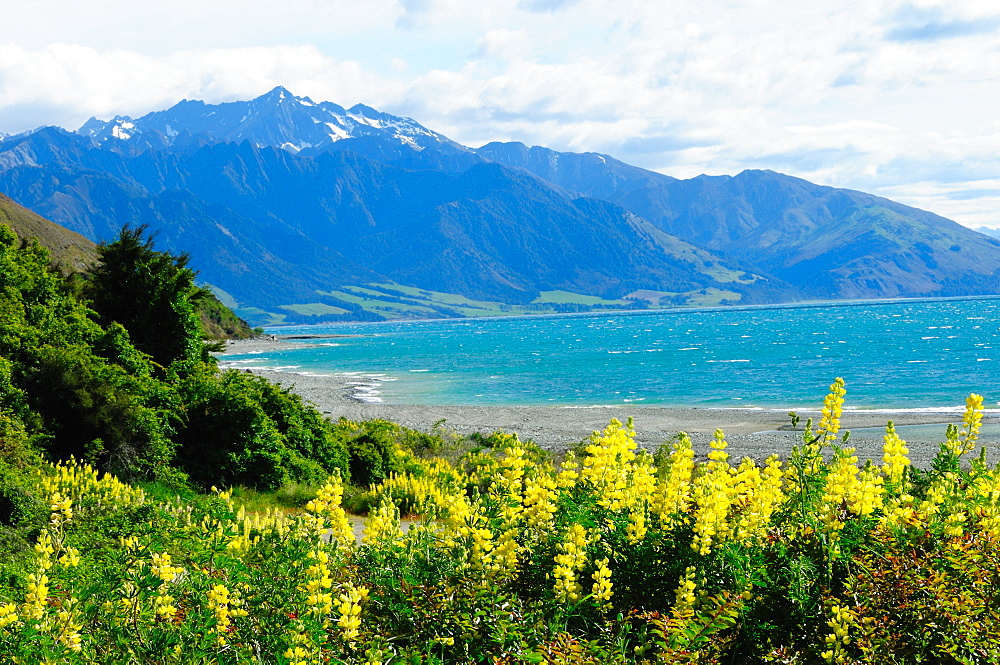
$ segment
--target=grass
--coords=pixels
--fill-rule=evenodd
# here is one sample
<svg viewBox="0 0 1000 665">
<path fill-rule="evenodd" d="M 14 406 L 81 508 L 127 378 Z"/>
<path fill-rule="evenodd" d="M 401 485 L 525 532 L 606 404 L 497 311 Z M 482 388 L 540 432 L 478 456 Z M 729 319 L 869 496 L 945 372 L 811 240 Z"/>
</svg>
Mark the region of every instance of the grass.
<svg viewBox="0 0 1000 665">
<path fill-rule="evenodd" d="M 316 497 L 319 490 L 318 486 L 301 483 L 289 483 L 273 491 L 262 491 L 245 487 L 232 487 L 232 496 L 234 503 L 251 513 L 264 513 L 276 509 L 282 512 L 292 512 L 302 509 L 308 502 Z"/>
<path fill-rule="evenodd" d="M 238 307 L 233 310 L 239 317 L 251 322 L 253 325 L 266 326 L 281 325 L 286 323 L 287 315 L 269 311 L 256 307 Z"/>
<path fill-rule="evenodd" d="M 677 296 L 678 294 L 674 292 L 666 292 L 643 289 L 632 292 L 625 297 L 631 299 L 640 299 L 645 300 L 651 303 L 655 306 L 658 305 L 661 299 Z"/>
<path fill-rule="evenodd" d="M 287 310 L 298 314 L 310 316 L 335 315 L 345 314 L 349 310 L 321 303 L 306 303 L 304 304 L 289 304 L 280 306 L 280 309 Z"/>
<path fill-rule="evenodd" d="M 542 291 L 539 296 L 532 302 L 542 304 L 577 304 L 591 306 L 604 306 L 613 307 L 617 306 L 626 307 L 630 305 L 630 301 L 621 299 L 609 300 L 596 296 L 592 296 L 559 290 L 553 291 Z"/>
<path fill-rule="evenodd" d="M 741 294 L 732 291 L 713 288 L 709 288 L 702 291 L 685 293 L 688 298 L 688 306 L 710 306 L 721 305 L 723 300 L 734 301 L 738 301 L 742 298 Z"/>
<path fill-rule="evenodd" d="M 414 299 L 423 300 L 437 304 L 461 307 L 471 309 L 500 310 L 508 305 L 497 301 L 480 301 L 471 299 L 461 295 L 432 291 L 390 283 L 373 283 L 368 286 L 380 291 L 394 291 L 402 293 Z"/>
</svg>

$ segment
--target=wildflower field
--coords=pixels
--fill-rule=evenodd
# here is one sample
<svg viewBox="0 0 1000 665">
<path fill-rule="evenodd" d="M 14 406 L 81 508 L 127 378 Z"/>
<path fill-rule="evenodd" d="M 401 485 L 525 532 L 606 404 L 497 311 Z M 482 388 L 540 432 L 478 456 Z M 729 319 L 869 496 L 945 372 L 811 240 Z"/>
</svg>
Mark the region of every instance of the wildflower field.
<svg viewBox="0 0 1000 665">
<path fill-rule="evenodd" d="M 975 455 L 983 398 L 971 395 L 962 426 L 949 426 L 931 469 L 911 468 L 905 443 L 887 426 L 883 460 L 861 464 L 838 427 L 845 389 L 840 379 L 832 385 L 819 424 L 807 423 L 801 446 L 762 462 L 729 460 L 723 432 L 717 432 L 705 462 L 696 463 L 690 439 L 683 433 L 654 453 L 636 450 L 630 425 L 614 421 L 564 457 L 554 458 L 508 434 L 493 434 L 484 447 L 445 459 L 400 446 L 398 472 L 366 488 L 350 487 L 333 475 L 300 510 L 247 511 L 229 490 L 171 500 L 73 462 L 4 472 L 21 493 L 6 492 L 0 515 L 27 534 L 23 551 L 0 569 L 0 662 L 39 663 L 964 663 L 1000 663 L 1000 472 Z M 357 540 L 343 506 L 345 491 L 369 507 L 362 539 Z M 403 533 L 400 512 L 420 517 Z"/>
</svg>

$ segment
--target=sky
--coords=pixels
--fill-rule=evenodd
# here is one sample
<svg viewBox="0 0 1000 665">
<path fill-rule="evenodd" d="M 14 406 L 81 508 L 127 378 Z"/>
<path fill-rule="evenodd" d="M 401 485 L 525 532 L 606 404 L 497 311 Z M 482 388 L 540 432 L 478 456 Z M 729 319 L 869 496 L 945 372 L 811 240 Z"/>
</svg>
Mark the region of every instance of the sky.
<svg viewBox="0 0 1000 665">
<path fill-rule="evenodd" d="M 769 169 L 828 185 L 866 191 L 941 214 L 967 226 L 1000 227 L 1000 4 L 993 0 L 492 0 L 480 4 L 459 0 L 129 0 L 1 0 L 5 29 L 0 37 L 0 132 L 12 134 L 48 124 L 75 130 L 90 117 L 139 116 L 189 98 L 215 103 L 256 97 L 281 84 L 297 95 L 350 107 L 358 102 L 409 118 L 474 148 L 491 141 L 518 141 L 564 151 L 605 153 L 632 164 L 684 179 L 700 174 L 734 175 L 746 169 Z"/>
</svg>

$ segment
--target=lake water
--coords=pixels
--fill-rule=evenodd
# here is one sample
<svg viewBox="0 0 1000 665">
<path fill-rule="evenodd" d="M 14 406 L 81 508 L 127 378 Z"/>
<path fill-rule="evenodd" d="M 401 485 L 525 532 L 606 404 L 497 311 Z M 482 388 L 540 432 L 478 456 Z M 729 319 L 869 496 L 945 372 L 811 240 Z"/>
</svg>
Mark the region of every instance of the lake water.
<svg viewBox="0 0 1000 665">
<path fill-rule="evenodd" d="M 996 408 L 1000 393 L 1000 297 L 982 298 L 890 301 L 836 304 L 693 309 L 666 311 L 503 318 L 343 324 L 272 328 L 267 331 L 279 334 L 335 334 L 349 337 L 318 341 L 323 345 L 268 353 L 224 356 L 225 366 L 267 368 L 300 373 L 350 375 L 359 398 L 392 403 L 483 405 L 637 405 L 770 408 L 819 407 L 830 383 L 839 375 L 847 381 L 849 407 L 949 410 L 962 406 L 970 391 L 983 394 L 988 408 Z"/>
</svg>

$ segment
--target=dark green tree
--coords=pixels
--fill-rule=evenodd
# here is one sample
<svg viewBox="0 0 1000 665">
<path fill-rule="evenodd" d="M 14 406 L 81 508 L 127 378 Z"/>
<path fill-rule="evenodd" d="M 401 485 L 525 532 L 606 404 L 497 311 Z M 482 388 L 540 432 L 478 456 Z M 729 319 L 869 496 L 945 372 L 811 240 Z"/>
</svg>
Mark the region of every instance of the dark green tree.
<svg viewBox="0 0 1000 665">
<path fill-rule="evenodd" d="M 113 242 L 98 245 L 99 261 L 93 268 L 87 293 L 102 325 L 106 327 L 116 321 L 125 328 L 136 348 L 152 357 L 155 362 L 165 367 L 178 360 L 206 360 L 207 356 L 196 311 L 197 299 L 204 297 L 204 291 L 195 286 L 195 271 L 188 268 L 189 256 L 185 253 L 175 255 L 154 249 L 154 234 L 148 234 L 146 226 L 135 227 L 125 226 Z"/>
</svg>

